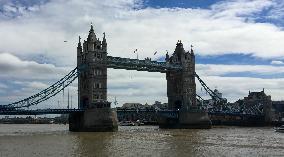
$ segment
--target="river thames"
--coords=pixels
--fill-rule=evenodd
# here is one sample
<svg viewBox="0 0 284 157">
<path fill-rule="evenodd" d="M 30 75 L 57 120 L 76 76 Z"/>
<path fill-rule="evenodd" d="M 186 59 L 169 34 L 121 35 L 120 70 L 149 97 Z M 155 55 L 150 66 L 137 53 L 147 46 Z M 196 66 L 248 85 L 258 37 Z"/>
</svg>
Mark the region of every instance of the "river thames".
<svg viewBox="0 0 284 157">
<path fill-rule="evenodd" d="M 68 125 L 42 124 L 0 124 L 0 157 L 36 157 L 40 156 L 57 157 L 63 157 L 76 156 L 80 157 L 105 156 L 153 156 L 162 157 L 167 156 L 171 157 L 192 156 L 214 156 L 218 157 L 223 156 L 284 156 L 284 134 L 274 132 L 273 127 L 217 127 L 207 130 L 171 130 L 159 129 L 158 126 L 120 126 L 118 132 L 100 133 L 76 133 L 68 131 Z"/>
</svg>

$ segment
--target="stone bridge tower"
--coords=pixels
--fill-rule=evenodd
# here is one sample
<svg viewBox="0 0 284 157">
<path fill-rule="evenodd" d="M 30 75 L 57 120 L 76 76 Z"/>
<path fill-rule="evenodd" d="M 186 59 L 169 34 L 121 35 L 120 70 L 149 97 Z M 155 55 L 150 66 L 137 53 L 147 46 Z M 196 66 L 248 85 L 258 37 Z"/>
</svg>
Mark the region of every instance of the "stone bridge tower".
<svg viewBox="0 0 284 157">
<path fill-rule="evenodd" d="M 118 128 L 116 111 L 113 111 L 110 106 L 110 102 L 107 101 L 107 44 L 106 39 L 104 34 L 102 42 L 97 38 L 92 25 L 91 26 L 86 42 L 84 39 L 83 46 L 79 38 L 79 42 L 77 48 L 77 67 L 79 68 L 78 85 L 78 105 L 80 109 L 85 109 L 85 111 L 80 113 L 73 113 L 69 115 L 69 131 L 116 131 Z"/>
<path fill-rule="evenodd" d="M 110 107 L 110 103 L 107 103 L 107 46 L 106 40 L 105 38 L 105 33 L 101 42 L 96 36 L 94 32 L 93 26 L 91 26 L 88 37 L 86 41 L 84 39 L 83 48 L 79 36 L 79 41 L 77 49 L 77 67 L 85 68 L 80 74 L 78 80 L 79 90 L 78 88 L 79 94 L 79 108 L 89 108 L 87 109 L 95 108 Z"/>
<path fill-rule="evenodd" d="M 171 57 L 169 57 L 168 53 L 166 56 L 166 61 L 170 64 L 179 64 L 181 65 L 183 70 L 181 71 L 169 71 L 166 73 L 167 85 L 168 106 L 170 110 L 188 110 L 192 108 L 196 107 L 196 94 L 195 73 L 195 56 L 193 51 L 191 48 L 191 52 L 187 51 L 187 52 L 184 50 L 183 45 L 180 40 L 176 45 L 175 51 Z"/>
<path fill-rule="evenodd" d="M 196 105 L 196 95 L 195 72 L 195 56 L 193 51 L 191 48 L 191 52 L 184 50 L 183 45 L 179 40 L 173 53 L 171 57 L 166 53 L 166 62 L 169 64 L 177 64 L 181 65 L 182 69 L 181 71 L 169 71 L 166 73 L 167 85 L 168 107 L 169 110 L 177 111 L 178 116 L 177 118 L 159 117 L 159 126 L 162 128 L 211 128 L 211 122 L 209 118 L 208 113 L 199 109 Z"/>
</svg>

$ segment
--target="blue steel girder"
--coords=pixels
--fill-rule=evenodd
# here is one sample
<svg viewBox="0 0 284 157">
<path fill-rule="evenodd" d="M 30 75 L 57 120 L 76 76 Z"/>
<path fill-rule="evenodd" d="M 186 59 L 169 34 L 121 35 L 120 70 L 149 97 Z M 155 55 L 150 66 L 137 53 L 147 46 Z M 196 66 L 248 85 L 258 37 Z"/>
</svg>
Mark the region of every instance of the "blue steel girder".
<svg viewBox="0 0 284 157">
<path fill-rule="evenodd" d="M 263 108 L 263 104 L 257 104 L 249 106 L 246 106 L 242 107 L 238 105 L 234 105 L 224 104 L 221 106 L 213 106 L 209 108 L 208 107 L 208 112 L 211 113 L 218 113 L 227 114 L 231 114 L 254 115 L 264 115 Z"/>
<path fill-rule="evenodd" d="M 126 58 L 117 57 L 107 56 L 107 67 L 110 68 L 118 69 L 135 70 L 140 71 L 157 72 L 166 73 L 167 71 L 174 70 L 182 70 L 182 69 L 181 65 L 177 64 L 171 64 L 166 62 L 162 62 L 152 61 L 148 59 L 144 60 L 142 60 Z"/>
<path fill-rule="evenodd" d="M 7 111 L 0 110 L 0 115 L 36 115 L 53 114 L 66 114 L 78 112 L 82 112 L 85 110 L 83 109 L 39 109 L 35 110 L 5 110 Z"/>
<path fill-rule="evenodd" d="M 12 111 L 9 113 L 15 113 L 19 111 L 14 109 L 23 107 L 27 107 L 38 104 L 56 95 L 57 94 L 70 84 L 78 77 L 78 73 L 85 70 L 86 66 L 85 64 L 77 67 L 61 79 L 46 89 L 40 92 L 25 99 L 6 105 L 0 105 L 0 114 L 8 111 Z M 153 72 L 159 72 L 164 73 L 171 70 L 175 71 L 178 70 L 182 70 L 182 66 L 178 64 L 171 64 L 166 62 L 162 62 L 152 61 L 149 59 L 142 60 L 126 58 L 107 56 L 107 68 L 122 69 L 133 70 Z M 243 113 L 257 115 L 263 114 L 262 105 L 247 107 L 240 110 L 240 108 L 236 109 L 233 107 L 224 105 L 221 112 L 230 113 L 236 113 L 234 112 Z M 214 93 L 196 73 L 195 75 L 201 84 L 211 96 L 219 101 L 223 98 L 219 98 L 217 94 Z M 213 111 L 220 111 L 220 109 L 213 107 Z M 198 98 L 202 99 L 200 96 L 196 95 Z M 176 115 L 172 115 L 173 117 Z M 58 111 L 53 111 L 56 112 Z"/>
<path fill-rule="evenodd" d="M 0 110 L 6 110 L 14 108 L 30 107 L 31 106 L 36 105 L 56 95 L 74 81 L 77 77 L 80 70 L 81 69 L 76 67 L 75 69 L 74 69 L 61 79 L 49 87 L 36 94 L 22 100 L 6 105 L 0 105 Z"/>
<path fill-rule="evenodd" d="M 220 101 L 224 101 L 224 99 L 219 97 L 216 93 L 207 86 L 205 82 L 201 79 L 197 73 L 195 73 L 195 76 L 198 80 L 202 86 L 206 91 L 212 98 L 213 100 Z"/>
</svg>

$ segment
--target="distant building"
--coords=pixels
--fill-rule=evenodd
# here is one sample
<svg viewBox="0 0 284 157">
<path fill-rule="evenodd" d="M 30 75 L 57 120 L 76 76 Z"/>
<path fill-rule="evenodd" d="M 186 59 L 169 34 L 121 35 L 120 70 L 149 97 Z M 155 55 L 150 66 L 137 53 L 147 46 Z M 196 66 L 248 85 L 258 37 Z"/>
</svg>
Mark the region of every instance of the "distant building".
<svg viewBox="0 0 284 157">
<path fill-rule="evenodd" d="M 219 92 L 216 88 L 213 92 L 219 97 L 215 99 L 222 98 L 222 94 L 223 93 Z"/>
<path fill-rule="evenodd" d="M 158 101 L 154 101 L 156 102 L 152 105 L 147 104 L 149 103 L 145 103 L 144 105 L 140 103 L 124 103 L 122 107 L 117 107 L 117 109 L 126 109 L 131 110 L 135 109 L 135 110 L 137 109 L 142 110 L 146 109 L 144 110 L 164 110 L 168 109 L 168 103 L 162 103 Z"/>
<path fill-rule="evenodd" d="M 143 107 L 145 106 L 140 103 L 124 103 L 122 107 L 122 108 L 129 109 L 140 109 L 145 108 Z"/>
<path fill-rule="evenodd" d="M 156 102 L 152 105 L 155 109 L 160 110 L 166 110 L 168 107 L 168 103 L 163 103 L 162 105 L 162 103 L 158 101 L 154 101 Z"/>
<path fill-rule="evenodd" d="M 271 102 L 271 97 L 270 95 L 266 95 L 264 91 L 264 89 L 260 92 L 250 92 L 249 90 L 249 95 L 246 97 L 244 97 L 244 104 L 247 106 L 258 104 L 259 104 L 259 103 L 264 105 L 265 104 L 271 104 L 272 100 Z"/>
<path fill-rule="evenodd" d="M 203 105 L 207 106 L 208 109 L 213 108 L 214 105 L 216 105 L 216 100 L 219 100 L 219 98 L 222 98 L 222 93 L 220 92 L 216 89 L 213 91 L 217 96 L 218 97 L 214 96 L 213 97 L 213 98 L 206 100 L 205 100 L 201 103 L 203 103 Z M 227 101 L 226 98 L 225 100 Z"/>
<path fill-rule="evenodd" d="M 249 90 L 249 94 L 246 98 L 245 96 L 244 99 L 243 104 L 245 108 L 250 107 L 256 105 L 263 105 L 263 111 L 265 115 L 265 120 L 268 122 L 272 121 L 272 103 L 271 96 L 265 94 L 264 89 L 262 91 L 258 92 L 250 92 Z"/>
<path fill-rule="evenodd" d="M 284 101 L 272 101 L 272 110 L 274 114 L 273 113 L 274 117 L 273 115 L 273 121 L 275 121 L 284 122 Z"/>
</svg>

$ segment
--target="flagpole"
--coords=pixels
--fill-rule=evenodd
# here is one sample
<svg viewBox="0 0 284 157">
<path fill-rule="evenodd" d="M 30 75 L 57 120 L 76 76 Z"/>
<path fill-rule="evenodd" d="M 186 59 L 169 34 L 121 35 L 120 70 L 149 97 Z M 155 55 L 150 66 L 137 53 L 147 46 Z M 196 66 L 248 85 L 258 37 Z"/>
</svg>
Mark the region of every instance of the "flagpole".
<svg viewBox="0 0 284 157">
<path fill-rule="evenodd" d="M 136 51 L 137 55 L 137 61 L 138 59 L 138 51 Z"/>
<path fill-rule="evenodd" d="M 138 59 L 138 50 L 136 49 L 135 48 L 134 53 L 136 53 L 137 57 L 137 61 Z"/>
</svg>

